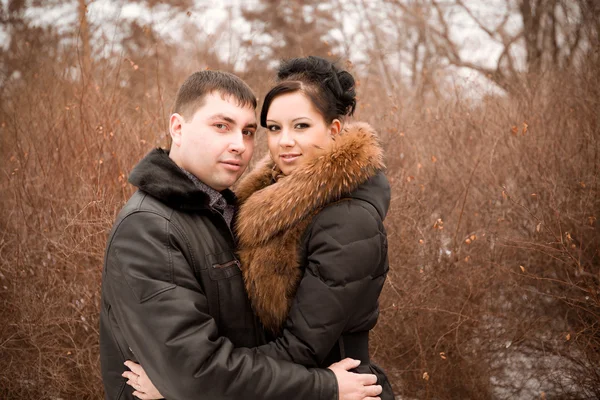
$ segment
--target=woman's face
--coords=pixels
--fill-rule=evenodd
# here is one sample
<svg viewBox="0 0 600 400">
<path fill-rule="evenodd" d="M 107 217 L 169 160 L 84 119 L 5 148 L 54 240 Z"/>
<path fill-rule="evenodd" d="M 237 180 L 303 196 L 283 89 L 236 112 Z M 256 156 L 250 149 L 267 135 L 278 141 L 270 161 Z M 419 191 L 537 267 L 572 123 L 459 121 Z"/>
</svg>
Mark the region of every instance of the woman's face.
<svg viewBox="0 0 600 400">
<path fill-rule="evenodd" d="M 333 136 L 339 133 L 341 126 L 340 121 L 336 119 L 330 124 L 326 123 L 323 117 L 315 108 L 309 98 L 301 92 L 294 92 L 281 95 L 272 100 L 267 114 L 268 146 L 272 158 L 284 175 L 288 175 L 300 166 L 330 150 L 333 143 Z"/>
</svg>

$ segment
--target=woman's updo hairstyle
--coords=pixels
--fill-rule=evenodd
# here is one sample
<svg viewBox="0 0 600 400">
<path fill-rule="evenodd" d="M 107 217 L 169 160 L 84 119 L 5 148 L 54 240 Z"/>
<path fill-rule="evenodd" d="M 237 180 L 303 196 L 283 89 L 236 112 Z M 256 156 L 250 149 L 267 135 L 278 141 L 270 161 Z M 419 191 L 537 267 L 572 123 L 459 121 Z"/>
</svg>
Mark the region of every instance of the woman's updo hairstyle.
<svg viewBox="0 0 600 400">
<path fill-rule="evenodd" d="M 268 92 L 263 103 L 260 119 L 261 126 L 266 127 L 267 113 L 273 99 L 280 95 L 300 91 L 308 97 L 327 123 L 331 123 L 335 118 L 340 119 L 345 116 L 354 114 L 356 104 L 355 80 L 349 72 L 341 69 L 335 64 L 323 58 L 314 56 L 290 59 L 282 62 L 277 72 L 278 84 Z"/>
</svg>

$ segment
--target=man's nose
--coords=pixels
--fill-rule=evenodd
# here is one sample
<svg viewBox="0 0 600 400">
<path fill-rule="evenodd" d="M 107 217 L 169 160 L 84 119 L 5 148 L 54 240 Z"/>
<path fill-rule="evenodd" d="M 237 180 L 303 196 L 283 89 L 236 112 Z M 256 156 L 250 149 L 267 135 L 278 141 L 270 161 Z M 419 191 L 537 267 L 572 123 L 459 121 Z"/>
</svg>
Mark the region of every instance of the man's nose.
<svg viewBox="0 0 600 400">
<path fill-rule="evenodd" d="M 230 144 L 230 150 L 241 155 L 246 149 L 243 132 L 242 134 L 241 130 L 240 132 L 236 132 L 233 139 Z"/>
</svg>

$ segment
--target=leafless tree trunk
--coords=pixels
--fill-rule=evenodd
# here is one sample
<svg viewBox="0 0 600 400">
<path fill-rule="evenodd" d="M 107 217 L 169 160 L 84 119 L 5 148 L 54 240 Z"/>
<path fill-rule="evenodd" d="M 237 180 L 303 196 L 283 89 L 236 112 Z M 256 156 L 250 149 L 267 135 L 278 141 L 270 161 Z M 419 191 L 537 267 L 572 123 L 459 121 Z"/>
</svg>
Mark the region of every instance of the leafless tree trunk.
<svg viewBox="0 0 600 400">
<path fill-rule="evenodd" d="M 372 49 L 371 56 L 377 60 L 378 68 L 382 77 L 386 92 L 393 93 L 399 86 L 391 74 L 384 58 L 385 52 L 385 47 L 383 41 L 380 37 L 380 34 L 377 26 L 369 13 L 365 0 L 360 0 L 360 11 L 369 31 L 372 35 L 373 44 Z"/>
<path fill-rule="evenodd" d="M 78 0 L 79 35 L 78 36 L 81 41 L 82 46 L 81 47 L 82 50 L 79 56 L 82 76 L 86 76 L 90 73 L 91 65 L 91 52 L 90 39 L 89 26 L 87 18 L 87 7 L 86 0 Z"/>
</svg>

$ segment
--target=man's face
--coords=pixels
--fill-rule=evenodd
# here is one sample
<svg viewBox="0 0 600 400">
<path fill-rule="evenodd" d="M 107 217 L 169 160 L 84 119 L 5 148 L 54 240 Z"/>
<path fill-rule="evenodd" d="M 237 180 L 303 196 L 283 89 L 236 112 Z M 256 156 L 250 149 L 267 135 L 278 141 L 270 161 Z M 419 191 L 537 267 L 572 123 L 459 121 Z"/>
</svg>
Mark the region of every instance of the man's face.
<svg viewBox="0 0 600 400">
<path fill-rule="evenodd" d="M 215 92 L 205 96 L 204 104 L 186 122 L 180 114 L 172 114 L 170 122 L 170 128 L 172 139 L 171 158 L 182 168 L 193 174 L 204 183 L 218 191 L 226 189 L 233 185 L 246 169 L 254 151 L 254 138 L 257 127 L 255 111 L 252 107 L 243 107 L 238 105 L 236 99 L 230 96 L 222 97 L 220 93 Z"/>
</svg>

